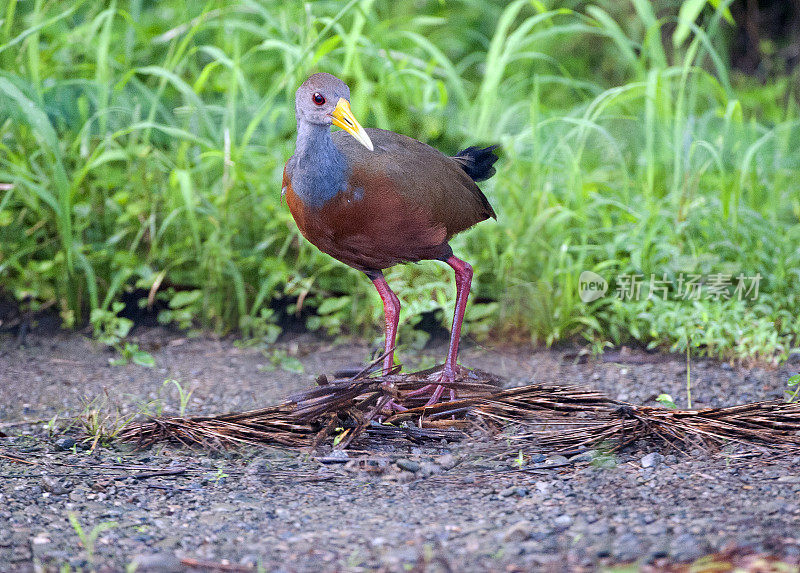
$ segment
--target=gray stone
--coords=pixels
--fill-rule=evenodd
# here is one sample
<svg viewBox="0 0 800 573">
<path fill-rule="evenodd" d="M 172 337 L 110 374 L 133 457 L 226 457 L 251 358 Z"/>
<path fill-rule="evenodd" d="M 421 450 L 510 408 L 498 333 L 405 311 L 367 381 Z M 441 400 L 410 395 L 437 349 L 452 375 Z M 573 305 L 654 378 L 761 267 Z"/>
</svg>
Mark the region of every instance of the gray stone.
<svg viewBox="0 0 800 573">
<path fill-rule="evenodd" d="M 430 462 L 424 462 L 419 464 L 420 468 L 420 474 L 426 477 L 432 475 L 437 475 L 443 472 L 442 468 L 437 464 Z"/>
<path fill-rule="evenodd" d="M 56 448 L 62 451 L 69 451 L 77 444 L 76 440 L 70 437 L 62 437 L 55 442 Z"/>
<path fill-rule="evenodd" d="M 135 566 L 135 571 L 139 572 L 154 573 L 178 573 L 185 570 L 179 559 L 174 555 L 170 553 L 155 553 L 153 554 L 140 554 L 133 557 L 131 564 Z"/>
<path fill-rule="evenodd" d="M 644 550 L 641 540 L 635 535 L 631 533 L 624 533 L 614 540 L 612 551 L 613 557 L 622 562 L 632 562 L 643 556 Z"/>
<path fill-rule="evenodd" d="M 402 469 L 413 473 L 418 472 L 421 468 L 420 463 L 410 460 L 403 458 L 398 459 L 396 463 L 398 467 Z"/>
<path fill-rule="evenodd" d="M 532 523 L 528 521 L 519 521 L 506 530 L 503 536 L 503 541 L 510 543 L 521 542 L 530 538 L 533 531 Z"/>
<path fill-rule="evenodd" d="M 55 495 L 62 495 L 67 493 L 71 490 L 73 486 L 67 482 L 62 481 L 48 476 L 43 476 L 41 482 L 42 486 L 44 490 Z"/>
<path fill-rule="evenodd" d="M 53 547 L 52 541 L 47 536 L 39 535 L 34 537 L 30 540 L 31 550 L 34 558 L 42 559 Z"/>
<path fill-rule="evenodd" d="M 562 529 L 566 529 L 571 525 L 573 520 L 571 516 L 567 514 L 562 514 L 554 519 L 553 523 L 557 528 Z"/>
<path fill-rule="evenodd" d="M 657 452 L 651 452 L 641 458 L 640 463 L 643 468 L 655 468 L 663 461 L 664 457 L 663 455 Z"/>
<path fill-rule="evenodd" d="M 14 562 L 29 560 L 32 556 L 31 551 L 28 546 L 17 546 L 12 548 L 10 559 L 13 563 Z"/>
<path fill-rule="evenodd" d="M 333 449 L 326 457 L 331 460 L 348 460 L 350 456 L 345 450 L 339 449 Z"/>
<path fill-rule="evenodd" d="M 578 463 L 590 462 L 596 457 L 596 453 L 592 451 L 588 451 L 569 457 L 568 461 L 573 464 Z"/>
<path fill-rule="evenodd" d="M 706 544 L 700 541 L 690 533 L 685 533 L 673 539 L 670 548 L 670 557 L 676 561 L 683 562 L 688 562 L 693 561 L 701 557 L 707 552 L 707 548 Z"/>
<path fill-rule="evenodd" d="M 455 457 L 451 454 L 445 454 L 438 457 L 437 462 L 440 467 L 445 470 L 449 470 L 456 466 L 457 461 Z"/>
</svg>

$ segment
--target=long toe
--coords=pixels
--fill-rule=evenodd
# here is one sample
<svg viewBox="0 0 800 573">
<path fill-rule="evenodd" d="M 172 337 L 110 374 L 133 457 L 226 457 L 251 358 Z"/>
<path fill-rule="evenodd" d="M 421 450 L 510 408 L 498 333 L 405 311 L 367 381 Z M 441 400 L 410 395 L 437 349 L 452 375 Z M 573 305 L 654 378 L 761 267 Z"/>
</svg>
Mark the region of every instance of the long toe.
<svg viewBox="0 0 800 573">
<path fill-rule="evenodd" d="M 445 386 L 437 385 L 433 393 L 428 401 L 425 405 L 427 406 L 431 406 L 437 403 L 445 390 Z"/>
<path fill-rule="evenodd" d="M 412 397 L 424 395 L 428 392 L 434 389 L 437 386 L 434 384 L 428 384 L 415 390 L 405 393 L 405 397 Z"/>
<path fill-rule="evenodd" d="M 403 412 L 409 409 L 397 403 L 393 398 L 385 404 L 384 409 L 393 412 Z"/>
</svg>

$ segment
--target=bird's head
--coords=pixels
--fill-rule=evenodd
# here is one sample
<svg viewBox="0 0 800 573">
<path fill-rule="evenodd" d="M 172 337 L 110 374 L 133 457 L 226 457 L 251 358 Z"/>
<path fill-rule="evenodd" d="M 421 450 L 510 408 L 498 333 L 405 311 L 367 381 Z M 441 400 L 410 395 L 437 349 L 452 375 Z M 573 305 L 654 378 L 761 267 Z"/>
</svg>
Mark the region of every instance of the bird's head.
<svg viewBox="0 0 800 573">
<path fill-rule="evenodd" d="M 366 132 L 353 115 L 350 108 L 350 91 L 348 87 L 342 80 L 328 73 L 316 73 L 308 78 L 297 90 L 295 103 L 297 120 L 319 125 L 335 125 L 345 130 L 370 151 L 374 149 L 372 142 Z"/>
</svg>

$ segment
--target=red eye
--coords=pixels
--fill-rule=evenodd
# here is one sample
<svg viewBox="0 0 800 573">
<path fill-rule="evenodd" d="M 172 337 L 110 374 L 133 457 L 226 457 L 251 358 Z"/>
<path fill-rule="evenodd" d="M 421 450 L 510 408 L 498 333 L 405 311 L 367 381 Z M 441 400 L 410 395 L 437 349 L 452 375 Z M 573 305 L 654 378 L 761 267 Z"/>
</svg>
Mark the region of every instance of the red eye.
<svg viewBox="0 0 800 573">
<path fill-rule="evenodd" d="M 325 97 L 318 92 L 315 92 L 312 97 L 313 102 L 318 106 L 319 106 L 323 105 L 326 101 Z"/>
</svg>

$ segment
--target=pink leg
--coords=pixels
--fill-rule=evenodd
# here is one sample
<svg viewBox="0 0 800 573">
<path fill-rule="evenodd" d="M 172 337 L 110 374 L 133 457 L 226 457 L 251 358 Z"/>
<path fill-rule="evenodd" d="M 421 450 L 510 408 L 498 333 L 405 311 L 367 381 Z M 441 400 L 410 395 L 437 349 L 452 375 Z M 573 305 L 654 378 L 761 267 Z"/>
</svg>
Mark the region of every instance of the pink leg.
<svg viewBox="0 0 800 573">
<path fill-rule="evenodd" d="M 454 269 L 457 291 L 456 304 L 449 348 L 445 364 L 439 379 L 440 382 L 453 382 L 455 378 L 455 371 L 462 324 L 470 290 L 473 273 L 472 266 L 452 255 L 445 261 Z M 426 405 L 433 405 L 438 401 L 446 387 L 439 385 L 430 384 L 406 394 L 410 396 L 419 395 L 425 393 L 433 388 L 433 393 Z M 451 400 L 455 399 L 455 391 L 451 389 L 449 393 Z"/>
<path fill-rule="evenodd" d="M 470 290 L 473 273 L 472 267 L 466 262 L 452 255 L 445 261 L 455 270 L 455 278 L 457 290 L 457 294 L 449 350 L 440 380 L 443 381 L 454 381 L 455 375 L 455 370 L 463 320 Z"/>
<path fill-rule="evenodd" d="M 384 375 L 388 374 L 394 365 L 394 350 L 401 306 L 399 300 L 386 281 L 381 271 L 370 271 L 367 275 L 371 279 L 377 290 L 382 300 L 384 306 L 385 320 L 385 351 L 386 355 L 384 359 L 383 372 Z"/>
</svg>

